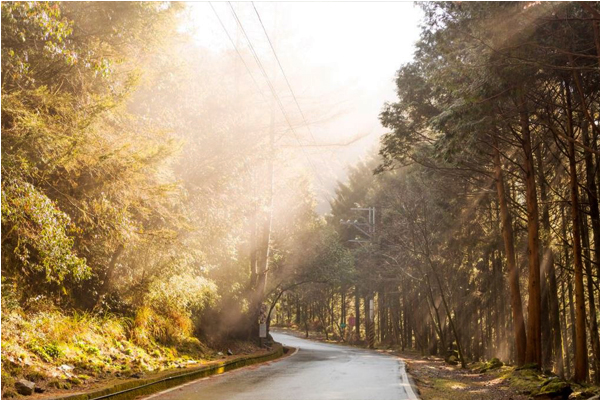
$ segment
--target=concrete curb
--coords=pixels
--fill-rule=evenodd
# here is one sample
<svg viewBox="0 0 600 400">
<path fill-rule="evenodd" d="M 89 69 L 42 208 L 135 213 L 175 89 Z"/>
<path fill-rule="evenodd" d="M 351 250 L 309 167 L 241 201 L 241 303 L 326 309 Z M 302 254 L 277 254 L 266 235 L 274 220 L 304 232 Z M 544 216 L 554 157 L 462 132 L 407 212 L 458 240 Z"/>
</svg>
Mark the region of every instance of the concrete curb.
<svg viewBox="0 0 600 400">
<path fill-rule="evenodd" d="M 187 369 L 185 372 L 181 371 L 175 371 L 151 378 L 130 380 L 112 386 L 81 393 L 58 397 L 43 399 L 46 400 L 99 400 L 103 399 L 118 400 L 130 400 L 143 395 L 147 395 L 168 389 L 195 380 L 213 375 L 215 375 L 246 366 L 276 359 L 280 357 L 284 354 L 283 347 L 280 343 L 275 343 L 272 350 L 264 354 L 258 355 L 243 356 L 233 359 L 215 363 L 210 365 L 194 368 Z"/>
</svg>

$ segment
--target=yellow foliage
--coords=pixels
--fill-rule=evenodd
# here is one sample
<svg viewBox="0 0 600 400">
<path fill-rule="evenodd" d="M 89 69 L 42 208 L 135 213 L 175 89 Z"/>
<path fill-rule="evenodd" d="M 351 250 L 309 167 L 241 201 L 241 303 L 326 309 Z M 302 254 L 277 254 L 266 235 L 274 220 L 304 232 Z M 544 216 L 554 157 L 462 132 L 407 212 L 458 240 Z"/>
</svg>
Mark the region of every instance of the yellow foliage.
<svg viewBox="0 0 600 400">
<path fill-rule="evenodd" d="M 190 336 L 192 329 L 192 322 L 187 315 L 173 311 L 167 315 L 161 314 L 150 307 L 141 307 L 133 319 L 112 315 L 98 316 L 86 313 L 65 314 L 54 308 L 25 312 L 19 308 L 11 309 L 2 308 L 2 376 L 21 377 L 31 375 L 33 370 L 42 379 L 62 374 L 58 367 L 63 364 L 69 364 L 91 376 L 108 372 L 126 374 L 138 370 L 153 370 L 170 367 L 189 359 L 203 359 L 207 349 L 196 339 Z"/>
<path fill-rule="evenodd" d="M 142 346 L 147 346 L 155 341 L 164 344 L 174 344 L 179 343 L 191 335 L 193 327 L 192 321 L 189 316 L 174 309 L 170 309 L 167 314 L 162 314 L 147 305 L 139 309 L 136 314 L 131 332 L 131 336 L 135 343 Z"/>
</svg>

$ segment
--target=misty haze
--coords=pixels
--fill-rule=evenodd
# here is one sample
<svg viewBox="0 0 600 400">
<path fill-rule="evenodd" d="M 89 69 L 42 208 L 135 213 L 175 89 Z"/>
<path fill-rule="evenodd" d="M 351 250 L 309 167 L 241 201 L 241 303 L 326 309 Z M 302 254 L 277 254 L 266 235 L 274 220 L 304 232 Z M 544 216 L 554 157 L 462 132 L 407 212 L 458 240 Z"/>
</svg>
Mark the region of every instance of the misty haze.
<svg viewBox="0 0 600 400">
<path fill-rule="evenodd" d="M 275 400 L 453 400 L 600 399 L 600 2 L 62 2 L 15 2 L 1 2 L 2 123 L 2 248 L 1 252 L 2 398 L 146 400 L 260 399 Z"/>
</svg>

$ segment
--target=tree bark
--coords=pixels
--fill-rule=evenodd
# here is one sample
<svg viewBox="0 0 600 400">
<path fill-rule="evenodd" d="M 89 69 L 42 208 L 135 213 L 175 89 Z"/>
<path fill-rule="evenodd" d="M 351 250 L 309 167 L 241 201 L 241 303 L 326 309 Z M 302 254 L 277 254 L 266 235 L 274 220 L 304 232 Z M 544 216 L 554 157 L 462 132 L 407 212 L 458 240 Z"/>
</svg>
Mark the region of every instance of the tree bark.
<svg viewBox="0 0 600 400">
<path fill-rule="evenodd" d="M 593 239 L 594 246 L 593 250 L 594 256 L 594 262 L 598 271 L 600 272 L 600 215 L 597 186 L 596 187 L 594 158 L 592 153 L 586 151 L 585 156 L 586 184 L 586 190 L 593 235 Z M 596 316 L 596 309 L 591 265 L 589 261 L 586 264 L 586 270 L 590 309 L 590 332 L 592 343 L 594 350 L 594 371 L 595 369 L 594 381 L 596 384 L 600 383 L 600 341 Z M 586 122 L 582 130 L 583 144 L 590 146 L 589 130 Z M 590 242 L 588 233 L 588 247 Z"/>
<path fill-rule="evenodd" d="M 521 138 L 524 155 L 524 166 L 527 212 L 528 242 L 529 280 L 528 287 L 529 297 L 528 310 L 527 333 L 526 363 L 535 363 L 540 366 L 542 361 L 541 356 L 541 296 L 540 273 L 539 240 L 539 222 L 537 194 L 531 135 L 529 124 L 529 117 L 526 105 L 525 96 L 521 93 L 519 97 L 519 114 L 521 130 Z"/>
<path fill-rule="evenodd" d="M 569 355 L 568 338 L 568 332 L 566 318 L 567 314 L 566 295 L 566 293 L 564 278 L 561 283 L 562 315 L 563 315 L 562 322 L 561 330 L 563 335 L 563 347 L 564 363 L 567 377 L 571 377 L 570 361 L 568 355 Z"/>
<path fill-rule="evenodd" d="M 463 369 L 466 368 L 466 361 L 464 355 L 463 349 L 461 343 L 460 337 L 457 330 L 444 294 L 442 285 L 439 277 L 433 266 L 433 264 L 430 259 L 430 266 L 435 278 L 439 288 L 442 302 L 444 306 L 449 323 L 454 335 L 457 344 L 457 348 L 460 362 Z"/>
<path fill-rule="evenodd" d="M 526 346 L 526 335 L 519 281 L 519 272 L 516 264 L 514 244 L 513 224 L 506 197 L 501 161 L 497 138 L 494 135 L 494 157 L 496 185 L 502 223 L 502 233 L 506 255 L 507 262 L 508 276 L 515 342 L 517 366 L 525 364 Z"/>
<path fill-rule="evenodd" d="M 555 372 L 560 376 L 564 375 L 563 357 L 562 350 L 560 321 L 558 299 L 558 290 L 556 280 L 556 273 L 554 263 L 554 254 L 552 248 L 552 231 L 551 226 L 547 190 L 547 185 L 545 179 L 544 165 L 540 146 L 537 147 L 536 153 L 538 161 L 538 169 L 540 184 L 540 198 L 543 205 L 542 214 L 542 220 L 544 243 L 544 254 L 542 266 L 543 274 L 541 278 L 547 283 L 546 292 L 546 297 L 548 308 L 547 312 L 548 316 L 548 337 L 543 350 L 546 354 L 541 355 L 546 368 L 546 360 L 554 359 Z"/>
<path fill-rule="evenodd" d="M 440 339 L 443 351 L 443 356 L 448 349 L 446 338 L 444 332 L 442 321 L 439 314 L 439 307 L 437 307 L 433 296 L 433 293 L 429 278 L 426 274 L 426 281 L 428 289 L 428 297 L 431 308 L 433 308 L 435 312 L 435 319 L 433 314 L 430 314 L 432 319 L 434 323 L 434 326 L 438 335 Z"/>
<path fill-rule="evenodd" d="M 586 315 L 583 276 L 583 270 L 581 240 L 579 209 L 578 181 L 576 163 L 576 155 L 573 141 L 568 141 L 568 150 L 570 181 L 571 203 L 571 217 L 573 229 L 573 252 L 575 287 L 575 358 L 574 374 L 573 379 L 577 382 L 583 382 L 587 381 L 588 371 L 586 329 Z M 565 82 L 565 92 L 567 107 L 567 127 L 569 138 L 575 139 L 574 134 L 572 112 L 571 97 L 568 82 Z"/>
<path fill-rule="evenodd" d="M 100 299 L 109 292 L 112 285 L 113 278 L 114 276 L 114 272 L 116 265 L 118 259 L 124 250 L 124 244 L 119 244 L 113 253 L 109 262 L 104 279 L 100 292 Z"/>
<path fill-rule="evenodd" d="M 584 265 L 586 277 L 589 309 L 589 320 L 590 340 L 592 345 L 593 357 L 591 364 L 593 372 L 594 380 L 596 382 L 600 379 L 600 365 L 599 354 L 600 346 L 597 327 L 597 320 L 595 300 L 595 292 L 593 284 L 593 277 L 592 273 L 590 248 L 589 231 L 586 219 L 588 219 L 581 213 L 581 227 L 583 246 L 583 250 L 586 254 L 586 258 L 584 261 Z"/>
</svg>

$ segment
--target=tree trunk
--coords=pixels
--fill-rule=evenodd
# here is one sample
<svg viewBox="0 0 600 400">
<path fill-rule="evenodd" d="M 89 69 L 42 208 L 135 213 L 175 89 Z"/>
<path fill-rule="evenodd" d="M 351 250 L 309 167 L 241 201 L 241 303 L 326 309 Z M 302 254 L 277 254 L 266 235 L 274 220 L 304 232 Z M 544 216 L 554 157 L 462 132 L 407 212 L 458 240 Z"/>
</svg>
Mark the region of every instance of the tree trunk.
<svg viewBox="0 0 600 400">
<path fill-rule="evenodd" d="M 346 316 L 346 290 L 343 286 L 340 291 L 340 327 L 342 324 L 346 324 L 347 319 Z M 346 335 L 345 334 L 348 330 L 350 328 L 344 325 L 346 327 L 340 331 L 340 333 L 342 337 L 342 340 L 345 340 Z"/>
<path fill-rule="evenodd" d="M 250 284 L 253 289 L 257 286 L 258 268 L 258 260 L 257 253 L 258 255 L 257 226 L 257 219 L 258 213 L 256 201 L 254 201 L 254 210 L 251 218 L 251 222 L 250 251 Z M 256 193 L 254 193 L 254 197 L 256 198 Z"/>
<path fill-rule="evenodd" d="M 590 218 L 592 227 L 594 248 L 593 247 L 594 261 L 600 276 L 600 210 L 595 175 L 595 168 L 593 154 L 585 151 L 586 190 L 590 213 Z M 594 382 L 600 384 L 600 341 L 597 324 L 592 271 L 589 261 L 586 265 L 587 282 L 588 287 L 590 307 L 590 331 L 592 342 L 594 349 L 594 365 L 595 369 Z M 586 123 L 582 130 L 583 145 L 587 146 L 591 146 L 589 135 L 588 125 Z M 594 142 L 592 148 L 596 147 Z"/>
<path fill-rule="evenodd" d="M 540 197 L 543 205 L 542 216 L 542 220 L 544 243 L 544 254 L 542 266 L 543 274 L 541 279 L 547 283 L 545 299 L 547 303 L 548 308 L 544 314 L 548 315 L 547 341 L 544 345 L 542 355 L 544 367 L 547 367 L 546 363 L 554 357 L 555 372 L 560 376 L 564 375 L 561 335 L 558 300 L 558 290 L 556 282 L 556 275 L 554 263 L 554 256 L 552 248 L 552 233 L 547 192 L 547 184 L 545 180 L 545 175 L 543 159 L 541 153 L 541 146 L 538 146 L 536 152 L 538 163 L 538 170 L 540 185 Z"/>
<path fill-rule="evenodd" d="M 403 310 L 402 317 L 402 350 L 404 351 L 406 347 L 410 348 L 408 329 L 409 329 L 408 318 L 408 303 L 406 291 L 406 287 L 402 292 L 402 306 Z"/>
<path fill-rule="evenodd" d="M 568 337 L 569 335 L 567 327 L 567 316 L 566 293 L 564 278 L 561 283 L 562 313 L 563 317 L 562 322 L 563 342 L 563 346 L 564 364 L 566 372 L 566 377 L 571 377 L 571 372 L 569 354 Z"/>
<path fill-rule="evenodd" d="M 548 289 L 550 293 L 549 299 L 550 313 L 550 320 L 552 331 L 552 339 L 553 353 L 555 361 L 555 370 L 556 374 L 562 377 L 564 375 L 563 352 L 559 310 L 558 297 L 558 289 L 555 269 L 554 266 L 554 256 L 551 250 L 548 256 L 548 280 L 549 282 Z"/>
<path fill-rule="evenodd" d="M 436 304 L 435 300 L 433 296 L 433 291 L 430 282 L 429 278 L 426 274 L 426 281 L 428 289 L 428 293 L 429 297 L 428 298 L 432 308 L 434 309 L 435 313 L 434 315 L 431 315 L 431 320 L 432 319 L 440 340 L 443 351 L 443 357 L 448 349 L 446 338 L 444 332 L 442 321 L 439 312 L 439 308 Z"/>
<path fill-rule="evenodd" d="M 370 303 L 373 298 L 373 295 L 365 295 L 364 300 L 364 311 L 366 336 L 366 340 L 369 348 L 374 348 L 375 340 L 375 333 L 374 318 L 371 318 L 370 307 Z"/>
<path fill-rule="evenodd" d="M 400 324 L 400 297 L 398 293 L 394 293 L 393 296 L 392 310 L 391 311 L 393 335 L 393 344 L 397 346 L 400 342 L 400 331 L 401 333 Z M 398 288 L 396 285 L 396 292 Z"/>
<path fill-rule="evenodd" d="M 593 361 L 591 364 L 595 383 L 600 379 L 600 364 L 599 355 L 600 345 L 598 336 L 595 297 L 595 290 L 593 284 L 593 277 L 592 273 L 590 247 L 589 232 L 586 219 L 582 214 L 581 226 L 583 245 L 583 250 L 587 256 L 584 262 L 587 286 L 589 309 L 589 326 L 593 355 Z"/>
<path fill-rule="evenodd" d="M 100 296 L 98 298 L 98 302 L 109 292 L 113 282 L 114 272 L 116 265 L 118 259 L 124 250 L 124 244 L 119 244 L 113 253 L 109 261 L 104 278 L 100 292 Z"/>
<path fill-rule="evenodd" d="M 260 241 L 257 253 L 256 261 L 257 265 L 256 270 L 256 283 L 253 287 L 253 296 L 251 305 L 250 336 L 252 338 L 258 337 L 259 324 L 259 320 L 265 295 L 268 279 L 270 251 L 271 251 L 271 236 L 273 216 L 274 188 L 274 163 L 275 151 L 274 144 L 275 140 L 274 135 L 274 113 L 271 111 L 271 117 L 269 141 L 269 155 L 267 170 L 268 178 L 267 189 L 266 191 L 268 208 L 262 220 L 262 228 L 260 232 Z"/>
<path fill-rule="evenodd" d="M 588 373 L 586 329 L 586 316 L 584 290 L 580 224 L 579 223 L 579 210 L 578 183 L 576 163 L 576 155 L 573 141 L 568 141 L 568 150 L 570 181 L 571 201 L 571 217 L 573 229 L 573 253 L 575 277 L 575 306 L 576 310 L 575 314 L 575 330 L 576 334 L 575 347 L 575 366 L 573 379 L 577 382 L 586 382 Z M 571 98 L 569 86 L 565 81 L 565 91 L 567 106 L 567 127 L 569 138 L 574 139 Z"/>
<path fill-rule="evenodd" d="M 510 292 L 511 307 L 512 311 L 517 365 L 523 365 L 525 362 L 526 348 L 526 335 L 520 290 L 519 277 L 519 272 L 516 264 L 515 255 L 512 218 L 508 206 L 505 191 L 504 181 L 497 138 L 494 135 L 494 156 L 496 185 L 502 223 L 502 232 L 507 261 L 508 277 Z"/>
<path fill-rule="evenodd" d="M 460 338 L 453 319 L 443 291 L 443 287 L 441 283 L 440 279 L 433 266 L 430 260 L 430 266 L 435 278 L 439 288 L 442 302 L 444 306 L 450 326 L 452 330 L 457 344 L 457 349 L 462 369 L 466 368 L 466 362 Z"/>
<path fill-rule="evenodd" d="M 525 97 L 521 92 L 519 100 L 519 110 L 522 144 L 524 155 L 524 166 L 527 212 L 528 242 L 529 278 L 528 289 L 529 295 L 528 310 L 526 363 L 535 363 L 540 366 L 542 361 L 541 356 L 541 296 L 540 273 L 539 244 L 539 222 L 537 194 L 535 178 L 535 172 L 528 112 L 526 108 Z"/>
<path fill-rule="evenodd" d="M 567 285 L 567 291 L 569 302 L 569 308 L 570 336 L 571 340 L 568 355 L 571 355 L 569 361 L 574 368 L 574 362 L 575 360 L 574 353 L 576 345 L 576 320 L 575 311 L 574 296 L 572 279 L 569 275 Z M 574 371 L 570 377 L 573 378 Z"/>
</svg>

